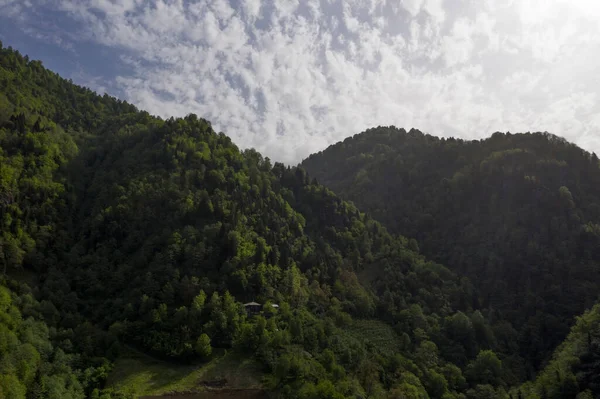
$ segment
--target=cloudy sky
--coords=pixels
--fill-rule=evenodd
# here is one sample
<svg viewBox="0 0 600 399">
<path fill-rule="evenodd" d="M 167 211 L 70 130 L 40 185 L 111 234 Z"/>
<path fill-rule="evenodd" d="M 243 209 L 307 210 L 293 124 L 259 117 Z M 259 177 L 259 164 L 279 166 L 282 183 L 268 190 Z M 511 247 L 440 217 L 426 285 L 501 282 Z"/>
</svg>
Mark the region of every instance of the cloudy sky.
<svg viewBox="0 0 600 399">
<path fill-rule="evenodd" d="M 209 119 L 217 130 L 227 132 L 241 148 L 254 147 L 272 159 L 293 163 L 346 137 L 378 125 L 414 127 L 434 135 L 481 139 L 496 131 L 548 131 L 562 136 L 588 150 L 600 152 L 600 0 L 157 0 L 0 0 L 0 39 L 75 82 L 117 96 L 162 117 L 181 116 L 192 112 Z"/>
</svg>

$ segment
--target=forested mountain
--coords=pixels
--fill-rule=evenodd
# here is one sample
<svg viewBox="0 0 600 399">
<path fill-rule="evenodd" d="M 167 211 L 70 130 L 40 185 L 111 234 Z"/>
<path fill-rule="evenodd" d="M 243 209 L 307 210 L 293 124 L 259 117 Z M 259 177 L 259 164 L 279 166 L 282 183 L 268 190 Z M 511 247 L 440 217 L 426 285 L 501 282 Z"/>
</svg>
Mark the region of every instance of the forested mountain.
<svg viewBox="0 0 600 399">
<path fill-rule="evenodd" d="M 392 231 L 416 238 L 423 253 L 476 283 L 477 295 L 472 296 L 472 307 L 485 309 L 491 320 L 508 320 L 518 332 L 521 357 L 527 358 L 532 370 L 540 365 L 567 333 L 574 317 L 590 307 L 598 298 L 600 279 L 600 170 L 597 157 L 549 133 L 504 134 L 497 133 L 484 140 L 469 141 L 436 138 L 415 130 L 407 131 L 393 127 L 379 127 L 354 136 L 306 159 L 302 165 L 312 176 L 383 223 Z"/>
<path fill-rule="evenodd" d="M 79 358 L 64 372 L 79 381 L 80 388 L 72 388 L 71 397 L 112 395 L 110 391 L 100 392 L 103 373 L 91 383 L 84 370 L 108 369 L 124 343 L 158 356 L 182 362 L 210 358 L 213 348 L 229 348 L 263 363 L 266 387 L 284 397 L 327 397 L 407 395 L 461 397 L 460 393 L 483 384 L 502 393 L 515 378 L 482 379 L 477 372 L 462 376 L 479 352 L 491 346 L 487 336 L 458 337 L 454 326 L 464 322 L 467 333 L 490 330 L 480 313 L 469 305 L 470 284 L 418 254 L 416 242 L 394 235 L 322 186 L 310 182 L 304 170 L 271 163 L 253 150 L 241 151 L 222 133 L 215 133 L 208 122 L 191 115 L 183 119 L 161 120 L 109 96 L 100 97 L 63 79 L 9 48 L 0 51 L 0 159 L 0 216 L 2 220 L 1 260 L 9 278 L 22 268 L 37 274 L 35 293 L 44 310 L 31 318 L 50 325 L 49 346 Z M 3 350 L 0 371 L 2 378 L 21 381 L 27 397 L 66 398 L 63 391 L 33 389 L 45 383 L 44 366 L 34 361 L 15 368 L 9 360 L 13 345 Z M 380 318 L 395 327 L 399 351 L 388 351 L 346 332 L 354 318 Z M 240 302 L 253 300 L 280 305 L 256 317 L 248 317 Z M 2 342 L 20 334 L 18 325 L 5 318 Z M 3 387 L 2 396 L 24 397 L 24 390 L 9 392 Z M 493 361 L 501 361 L 491 352 L 484 352 Z M 370 283 L 361 285 L 359 275 Z"/>
<path fill-rule="evenodd" d="M 539 359 L 551 356 L 551 341 L 565 336 L 574 312 L 593 302 L 594 276 L 588 272 L 586 290 L 572 300 L 544 299 L 544 314 L 532 317 L 496 304 L 505 297 L 490 292 L 488 275 L 469 273 L 469 268 L 450 271 L 433 251 L 435 262 L 419 253 L 419 244 L 429 251 L 433 241 L 409 231 L 424 242 L 391 233 L 380 223 L 314 180 L 302 169 L 271 162 L 253 150 L 240 151 L 225 134 L 215 132 L 209 122 L 194 115 L 163 120 L 109 96 L 99 96 L 60 77 L 0 43 L 0 258 L 4 275 L 0 283 L 0 398 L 116 398 L 131 397 L 104 386 L 114 361 L 131 348 L 176 364 L 202 364 L 223 350 L 260 363 L 264 386 L 274 398 L 506 398 L 525 393 L 534 399 L 545 393 L 522 383 L 534 377 Z M 581 369 L 573 386 L 570 376 L 554 384 L 561 393 L 577 388 L 599 394 L 596 381 Z M 571 186 L 571 202 L 565 205 L 565 189 L 556 194 L 559 224 L 577 217 L 578 192 Z M 575 240 L 577 249 L 587 264 L 593 272 L 595 225 L 589 224 L 588 241 Z M 549 304 L 560 306 L 558 329 L 547 336 L 514 323 L 522 318 L 530 328 L 548 328 Z M 553 285 L 583 283 L 578 273 L 551 280 Z M 518 346 L 520 336 L 548 340 L 530 345 L 534 354 Z M 247 313 L 242 303 L 254 301 L 265 305 L 259 314 Z M 592 369 L 595 361 L 591 350 L 577 353 Z M 440 228 L 447 221 L 432 214 L 430 223 Z M 532 291 L 536 302 L 548 293 Z M 372 208 L 370 215 L 389 221 Z M 498 263 L 489 273 L 502 273 Z M 497 258 L 507 255 L 497 246 Z M 527 368 L 523 356 L 533 359 Z M 537 316 L 547 324 L 534 324 Z M 445 243 L 441 255 L 452 247 Z"/>
</svg>

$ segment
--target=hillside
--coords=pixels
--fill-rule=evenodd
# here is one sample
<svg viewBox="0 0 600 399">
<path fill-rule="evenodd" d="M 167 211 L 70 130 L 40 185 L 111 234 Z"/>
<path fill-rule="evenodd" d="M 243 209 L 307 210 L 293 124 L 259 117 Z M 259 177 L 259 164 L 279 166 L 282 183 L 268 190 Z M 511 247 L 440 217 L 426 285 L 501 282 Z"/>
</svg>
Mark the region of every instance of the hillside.
<svg viewBox="0 0 600 399">
<path fill-rule="evenodd" d="M 10 48 L 0 48 L 0 257 L 8 288 L 24 269 L 34 274 L 32 291 L 44 309 L 34 317 L 50 328 L 48 339 L 52 348 L 74 355 L 71 369 L 62 369 L 79 386 L 69 397 L 124 398 L 151 391 L 150 387 L 137 387 L 135 381 L 149 381 L 145 376 L 124 368 L 159 370 L 172 363 L 175 377 L 186 383 L 161 381 L 160 387 L 204 388 L 188 382 L 184 365 L 193 365 L 189 377 L 227 352 L 258 366 L 261 389 L 283 398 L 403 397 L 418 398 L 476 398 L 480 390 L 504 398 L 509 387 L 524 380 L 519 354 L 510 346 L 514 333 L 508 325 L 479 311 L 472 300 L 474 284 L 420 254 L 417 241 L 389 233 L 382 225 L 310 178 L 303 169 L 274 164 L 253 150 L 241 151 L 224 133 L 216 133 L 209 122 L 194 115 L 163 120 L 107 95 L 101 97 L 64 79 Z M 0 376 L 20 382 L 27 390 L 0 394 L 14 398 L 66 398 L 64 392 L 48 388 L 43 363 L 34 363 L 39 371 L 29 375 L 10 365 L 2 354 Z M 260 315 L 247 315 L 242 303 L 254 300 L 265 305 Z M 129 359 L 130 347 L 150 357 Z M 232 382 L 225 381 L 226 389 L 240 388 Z M 14 330 L 4 318 L 0 323 Z M 133 377 L 123 382 L 118 375 Z"/>
<path fill-rule="evenodd" d="M 3 278 L 0 282 L 0 398 L 24 398 L 28 395 L 35 398 L 79 398 L 91 395 L 95 387 L 96 381 L 105 378 L 110 369 L 110 362 L 92 358 L 94 352 L 80 346 L 74 331 L 65 329 L 45 317 L 51 306 L 47 301 L 38 302 L 26 285 L 7 283 Z M 56 345 L 59 340 L 62 344 Z"/>
<path fill-rule="evenodd" d="M 549 363 L 539 374 L 534 382 L 529 382 L 514 390 L 515 395 L 527 398 L 559 398 L 576 397 L 580 399 L 597 398 L 600 394 L 600 350 L 600 305 L 596 305 L 577 319 L 565 341 L 558 347 Z"/>
<path fill-rule="evenodd" d="M 354 136 L 306 159 L 301 165 L 316 179 L 384 224 L 393 232 L 416 238 L 422 253 L 476 283 L 476 293 L 472 298 L 472 306 L 484 309 L 491 319 L 509 321 L 518 332 L 519 353 L 528 360 L 529 375 L 549 357 L 555 347 L 567 334 L 575 316 L 590 308 L 597 299 L 600 279 L 600 170 L 597 157 L 558 137 L 545 133 L 509 134 L 496 133 L 486 140 L 469 141 L 436 138 L 414 130 L 408 131 L 391 127 L 379 127 Z"/>
</svg>

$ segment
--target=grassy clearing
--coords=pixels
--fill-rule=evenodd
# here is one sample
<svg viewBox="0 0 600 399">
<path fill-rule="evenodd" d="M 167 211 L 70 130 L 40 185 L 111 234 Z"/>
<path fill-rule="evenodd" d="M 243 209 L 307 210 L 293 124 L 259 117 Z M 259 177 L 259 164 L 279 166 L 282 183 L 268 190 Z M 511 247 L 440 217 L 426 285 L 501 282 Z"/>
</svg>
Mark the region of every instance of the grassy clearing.
<svg viewBox="0 0 600 399">
<path fill-rule="evenodd" d="M 374 320 L 354 320 L 351 326 L 347 327 L 347 333 L 352 337 L 361 342 L 372 344 L 375 347 L 387 353 L 392 353 L 400 351 L 401 347 L 401 343 L 400 338 L 391 326 L 380 321 Z"/>
<path fill-rule="evenodd" d="M 209 362 L 191 365 L 182 365 L 165 362 L 155 359 L 135 351 L 131 351 L 116 361 L 115 366 L 107 381 L 107 387 L 128 396 L 138 397 L 144 395 L 158 395 L 175 393 L 203 391 L 205 384 L 215 381 L 226 381 L 225 387 L 232 388 L 257 389 L 262 388 L 261 381 L 262 374 L 259 365 L 252 361 L 229 353 L 218 353 Z"/>
</svg>

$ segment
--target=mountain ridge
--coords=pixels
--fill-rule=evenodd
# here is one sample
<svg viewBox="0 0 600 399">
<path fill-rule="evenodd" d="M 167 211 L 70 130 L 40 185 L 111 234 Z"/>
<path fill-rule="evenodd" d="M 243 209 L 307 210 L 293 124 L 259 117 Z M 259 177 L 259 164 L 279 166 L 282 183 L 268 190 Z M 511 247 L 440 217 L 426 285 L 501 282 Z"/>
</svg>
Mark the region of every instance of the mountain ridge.
<svg viewBox="0 0 600 399">
<path fill-rule="evenodd" d="M 598 213 L 600 173 L 597 157 L 558 137 L 547 133 L 506 134 L 496 133 L 487 139 L 474 141 L 438 138 L 413 130 L 409 132 L 391 127 L 379 127 L 354 136 L 306 159 L 301 165 L 321 182 L 383 222 L 393 232 L 415 237 L 426 255 L 485 287 L 477 301 L 484 309 L 493 306 L 518 324 L 527 323 L 527 319 L 512 318 L 509 313 L 517 309 L 530 308 L 522 314 L 536 315 L 536 296 L 543 292 L 542 301 L 555 302 L 546 306 L 559 316 L 557 320 L 546 320 L 566 334 L 569 324 L 559 321 L 561 317 L 573 317 L 592 305 L 598 299 L 594 288 L 598 282 L 596 227 L 600 217 Z M 579 303 L 576 308 L 564 309 L 564 303 L 557 303 L 562 290 L 566 293 L 576 288 L 567 301 Z M 551 286 L 554 292 L 544 291 L 543 284 Z M 538 278 L 544 278 L 547 282 L 535 285 Z M 534 364 L 544 360 L 538 357 Z M 556 341 L 545 349 L 550 350 Z"/>
</svg>

